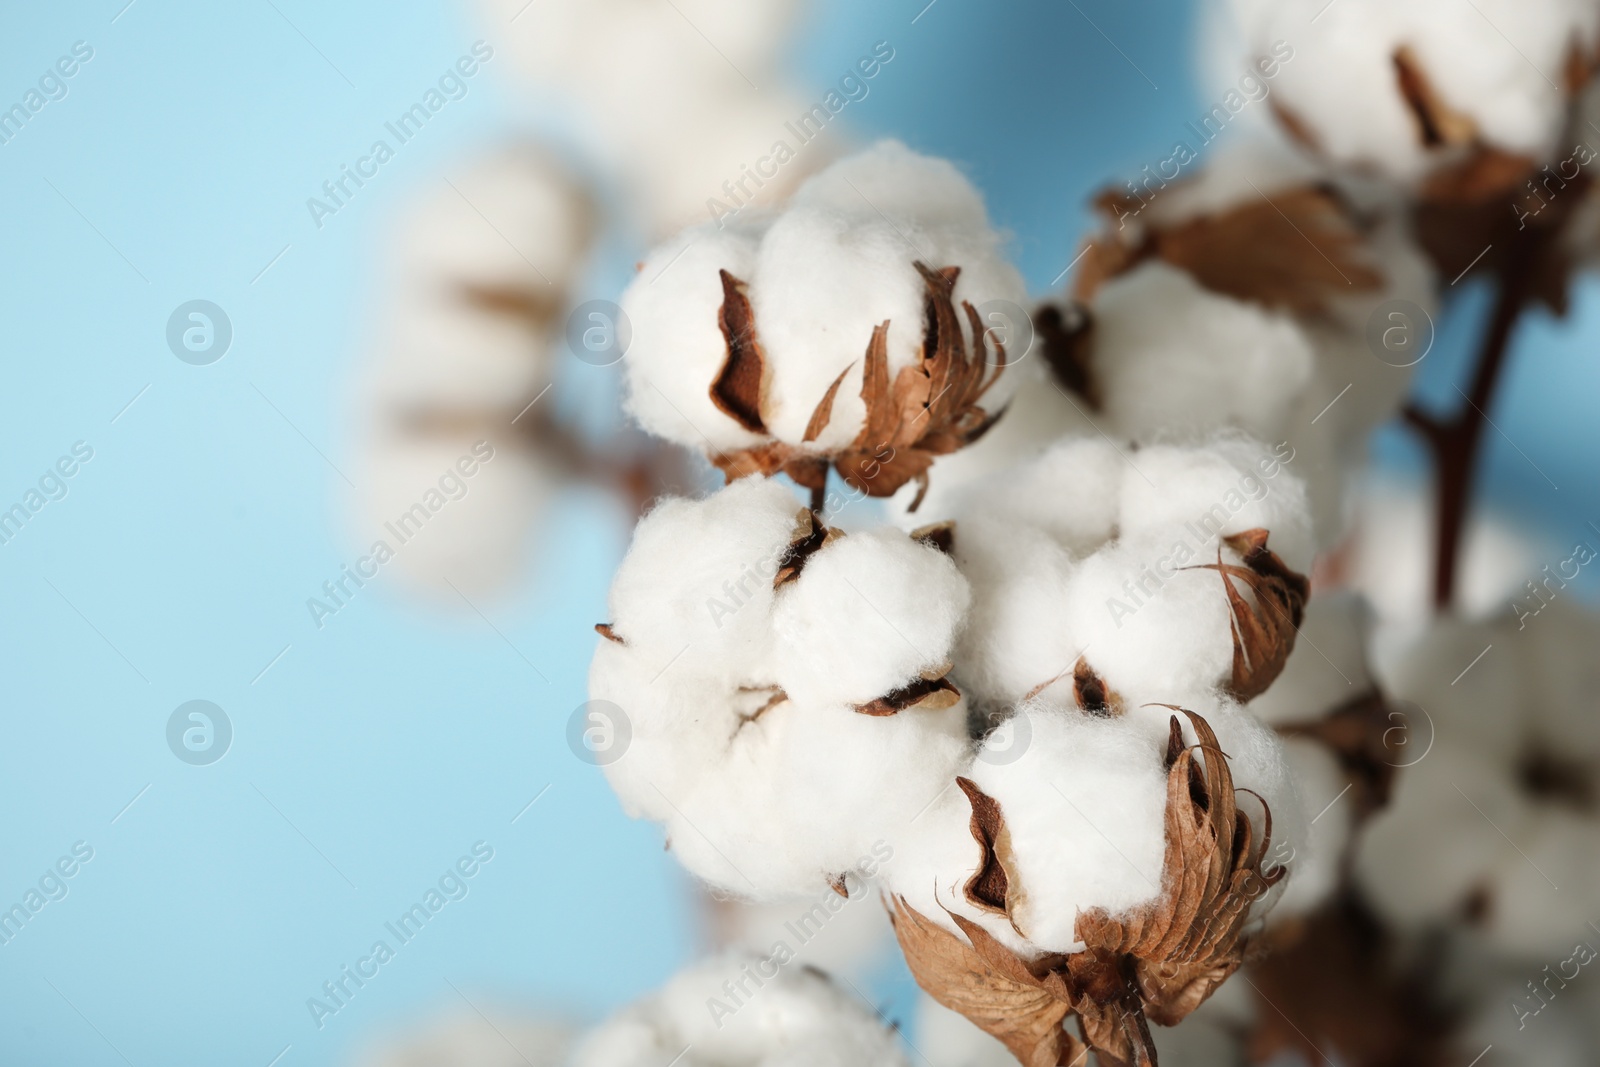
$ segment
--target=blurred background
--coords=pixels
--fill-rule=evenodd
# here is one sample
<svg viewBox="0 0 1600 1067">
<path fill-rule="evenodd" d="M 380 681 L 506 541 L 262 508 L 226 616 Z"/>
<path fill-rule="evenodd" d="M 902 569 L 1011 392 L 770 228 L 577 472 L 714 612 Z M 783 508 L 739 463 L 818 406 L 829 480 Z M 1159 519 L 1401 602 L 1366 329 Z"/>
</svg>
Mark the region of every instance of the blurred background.
<svg viewBox="0 0 1600 1067">
<path fill-rule="evenodd" d="M 625 818 L 599 773 L 567 744 L 609 582 L 635 514 L 627 496 L 571 478 L 551 490 L 510 550 L 526 564 L 452 599 L 418 591 L 396 567 L 329 597 L 382 525 L 366 508 L 369 374 L 397 303 L 384 273 L 416 203 L 467 181 L 475 162 L 535 137 L 593 203 L 599 223 L 554 318 L 553 387 L 537 401 L 601 442 L 617 438 L 617 366 L 582 360 L 559 340 L 568 307 L 615 298 L 670 213 L 628 193 L 629 181 L 650 181 L 666 130 L 632 154 L 628 137 L 595 138 L 582 110 L 535 75 L 541 47 L 598 70 L 621 61 L 603 32 L 538 42 L 540 4 L 133 0 L 10 7 L 0 18 L 0 108 L 21 103 L 27 118 L 2 126 L 4 389 L 0 391 L 0 509 L 22 504 L 26 520 L 1 529 L 0 908 L 19 902 L 52 870 L 75 871 L 0 947 L 0 1062 L 35 1065 L 337 1065 L 424 1017 L 513 1011 L 590 1022 L 654 987 L 708 944 L 710 914 L 651 826 Z M 821 0 L 803 6 L 773 65 L 806 108 L 880 41 L 895 55 L 825 133 L 829 155 L 881 135 L 956 161 L 981 189 L 1035 295 L 1059 290 L 1089 221 L 1088 195 L 1166 156 L 1204 104 L 1198 11 L 1190 2 Z M 1488 444 L 1482 499 L 1553 546 L 1587 536 L 1600 483 L 1593 415 L 1600 295 L 1588 276 L 1567 320 L 1531 315 L 1522 331 Z M 476 872 L 422 931 L 326 1018 L 306 1005 L 475 848 Z M 1447 307 L 1417 390 L 1443 404 L 1458 384 L 1461 349 L 1486 301 L 1469 289 Z M 386 129 L 469 55 L 477 69 L 403 144 Z M 909 980 L 892 955 L 863 969 L 866 995 L 897 1021 L 911 1004 Z M 673 49 L 726 76 L 720 29 L 680 13 Z M 1380 465 L 1402 484 L 1426 469 L 1409 436 L 1380 431 Z M 381 138 L 395 149 L 361 184 L 326 193 Z M 63 56 L 76 70 L 27 99 Z M 204 721 L 174 713 L 199 700 Z"/>
</svg>

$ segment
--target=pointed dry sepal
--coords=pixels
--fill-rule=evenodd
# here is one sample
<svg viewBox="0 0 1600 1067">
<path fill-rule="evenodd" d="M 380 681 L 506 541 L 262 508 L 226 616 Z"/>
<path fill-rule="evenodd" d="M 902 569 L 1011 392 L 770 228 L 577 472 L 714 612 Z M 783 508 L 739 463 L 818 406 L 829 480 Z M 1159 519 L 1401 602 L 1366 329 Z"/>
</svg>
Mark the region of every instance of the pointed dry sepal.
<svg viewBox="0 0 1600 1067">
<path fill-rule="evenodd" d="M 823 487 L 830 464 L 850 485 L 871 496 L 889 496 L 914 479 L 926 490 L 927 473 L 935 458 L 975 442 L 997 419 L 978 403 L 1006 369 L 1006 352 L 997 340 L 994 362 L 989 359 L 986 334 L 975 308 L 963 301 L 962 310 L 973 338 L 970 351 L 952 295 L 960 267 L 933 270 L 918 261 L 916 267 L 926 287 L 921 357 L 891 377 L 887 343 L 891 323 L 887 320 L 875 328 L 866 348 L 860 395 L 867 412 L 860 430 L 848 446 L 832 450 L 809 447 L 830 425 L 837 394 L 854 363 L 839 374 L 817 402 L 799 445 L 773 440 L 712 459 L 730 480 L 753 474 L 784 473 L 813 490 Z M 769 374 L 745 284 L 724 270 L 721 274 L 724 297 L 718 317 L 727 348 L 725 360 L 709 390 L 714 405 L 748 431 L 764 434 Z"/>
<path fill-rule="evenodd" d="M 1262 694 L 1280 674 L 1293 650 L 1310 592 L 1309 579 L 1288 567 L 1267 545 L 1269 531 L 1257 528 L 1222 538 L 1223 543 L 1240 555 L 1242 564 L 1222 563 L 1220 544 L 1217 562 L 1191 568 L 1215 570 L 1221 575 L 1232 618 L 1234 649 L 1231 676 L 1224 689 L 1242 703 Z M 1254 603 L 1240 592 L 1234 581 L 1242 582 L 1254 595 Z"/>
</svg>

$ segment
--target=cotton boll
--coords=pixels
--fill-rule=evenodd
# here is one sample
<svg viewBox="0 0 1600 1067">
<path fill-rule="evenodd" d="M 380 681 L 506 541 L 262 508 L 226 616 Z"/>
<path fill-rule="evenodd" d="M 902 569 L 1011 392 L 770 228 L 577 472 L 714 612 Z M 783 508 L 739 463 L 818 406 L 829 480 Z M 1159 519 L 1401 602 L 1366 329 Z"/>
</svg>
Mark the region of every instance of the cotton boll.
<svg viewBox="0 0 1600 1067">
<path fill-rule="evenodd" d="M 1399 48 L 1408 48 L 1423 77 L 1448 109 L 1470 120 L 1476 140 L 1501 151 L 1536 159 L 1546 157 L 1560 129 L 1566 94 L 1550 79 L 1563 68 L 1572 43 L 1593 50 L 1597 16 L 1592 5 L 1576 0 L 1558 0 L 1531 8 L 1501 0 L 1482 4 L 1479 18 L 1461 19 L 1453 6 L 1440 2 L 1394 5 L 1375 0 L 1338 5 L 1323 12 L 1315 0 L 1268 5 L 1236 0 L 1233 7 L 1249 50 L 1262 53 L 1279 41 L 1280 71 L 1274 83 L 1275 99 L 1300 124 L 1323 155 L 1347 166 L 1376 168 L 1398 180 L 1417 180 L 1442 159 L 1460 158 L 1426 145 L 1397 76 L 1394 55 Z M 1316 34 L 1302 32 L 1312 17 L 1317 19 Z"/>
<path fill-rule="evenodd" d="M 768 954 L 726 953 L 679 973 L 661 991 L 629 1007 L 593 1031 L 574 1053 L 573 1067 L 657 1067 L 672 1060 L 684 1067 L 906 1067 L 895 1033 L 882 1025 L 867 1007 L 819 973 L 790 962 L 793 953 L 773 951 Z"/>
<path fill-rule="evenodd" d="M 718 311 L 724 298 L 719 269 L 745 278 L 755 258 L 758 232 L 746 226 L 732 225 L 722 230 L 708 225 L 686 232 L 650 254 L 621 298 L 621 308 L 631 324 L 632 338 L 624 356 L 627 375 L 626 409 L 646 431 L 688 448 L 712 452 L 744 448 L 761 441 L 760 436 L 745 429 L 713 404 L 708 389 L 727 357 L 727 343 L 719 325 Z"/>
<path fill-rule="evenodd" d="M 1266 722 L 1277 725 L 1314 722 L 1345 703 L 1369 693 L 1376 687 L 1367 662 L 1367 645 L 1373 624 L 1371 607 L 1361 594 L 1346 590 L 1318 591 L 1308 602 L 1295 645 L 1281 674 L 1266 691 L 1248 703 L 1250 711 Z"/>
<path fill-rule="evenodd" d="M 648 430 L 712 453 L 746 449 L 769 439 L 824 458 L 852 444 L 864 423 L 865 403 L 861 396 L 866 352 L 875 329 L 889 322 L 886 345 L 889 379 L 923 357 L 929 284 L 914 266 L 920 260 L 929 269 L 960 268 L 951 299 L 980 306 L 997 298 L 1020 304 L 1026 296 L 1019 274 L 1000 257 L 998 236 L 987 227 L 977 195 L 948 163 L 916 155 L 895 142 L 885 142 L 808 180 L 785 209 L 726 228 L 707 226 L 684 235 L 655 254 L 622 300 L 633 324 L 634 342 L 629 352 L 630 409 Z M 757 418 L 737 420 L 713 403 L 710 394 L 729 352 L 717 318 L 725 297 L 720 269 L 744 283 L 761 364 Z M 982 367 L 994 384 L 981 399 L 986 413 L 1002 407 L 1015 387 L 1007 376 Z M 863 181 L 885 199 L 880 205 L 838 192 Z M 811 427 L 812 418 L 837 381 L 827 424 Z M 972 327 L 958 309 L 957 324 L 965 344 L 973 344 Z"/>
<path fill-rule="evenodd" d="M 1025 303 L 1025 290 L 1019 274 L 1001 257 L 998 236 L 990 230 L 978 195 L 950 163 L 914 154 L 897 142 L 889 141 L 834 164 L 804 184 L 764 236 L 750 282 L 750 294 L 762 343 L 769 356 L 770 408 L 763 409 L 767 425 L 777 439 L 799 444 L 817 405 L 839 374 L 854 365 L 834 399 L 832 420 L 814 442 L 819 449 L 842 448 L 857 436 L 865 410 L 860 400 L 861 365 L 874 329 L 887 320 L 889 377 L 922 357 L 926 286 L 911 264 L 919 260 L 932 269 L 953 265 L 962 268 L 952 297 L 959 312 L 963 300 L 977 306 L 996 299 Z M 1011 387 L 1004 374 L 986 399 L 993 409 L 1005 403 Z M 961 326 L 970 344 L 970 325 Z"/>
<path fill-rule="evenodd" d="M 1254 918 L 1267 915 L 1296 878 L 1300 865 L 1318 863 L 1309 820 L 1313 817 L 1279 735 L 1233 700 L 1205 691 L 1135 690 L 1125 694 L 1128 721 L 1164 743 L 1172 716 L 1176 714 L 1188 744 L 1198 744 L 1199 739 L 1187 717 L 1166 705 L 1174 705 L 1200 715 L 1212 729 L 1224 754 L 1237 791 L 1237 807 L 1251 818 L 1258 848 L 1267 831 L 1263 804 L 1271 812 L 1272 841 L 1262 860 L 1263 871 L 1283 865 L 1290 875 L 1260 895 L 1251 906 Z M 1314 869 L 1309 880 L 1315 882 L 1320 875 Z"/>
<path fill-rule="evenodd" d="M 666 499 L 640 521 L 628 554 L 614 578 L 609 603 L 611 624 L 628 645 L 653 662 L 657 670 L 689 674 L 704 673 L 748 684 L 760 675 L 770 653 L 773 580 L 790 543 L 802 532 L 798 517 L 802 509 L 791 491 L 776 481 L 743 478 L 703 500 Z"/>
<path fill-rule="evenodd" d="M 1313 553 L 1302 481 L 1292 472 L 1293 451 L 1240 437 L 1220 437 L 1197 447 L 1160 445 L 1140 450 L 1133 460 L 1138 474 L 1124 479 L 1121 505 L 1123 530 L 1129 532 L 1168 529 L 1183 532 L 1188 543 L 1213 563 L 1217 538 L 1263 527 L 1272 533 L 1267 546 L 1294 570 L 1308 572 Z"/>
<path fill-rule="evenodd" d="M 375 432 L 361 444 L 356 472 L 359 488 L 354 541 L 365 552 L 352 563 L 355 571 L 367 580 L 392 572 L 412 587 L 462 609 L 461 595 L 471 599 L 496 593 L 522 565 L 533 521 L 554 488 L 555 472 L 536 454 L 497 434 L 496 441 L 457 432 L 407 436 L 390 429 Z"/>
<path fill-rule="evenodd" d="M 1170 434 L 1195 433 L 1231 426 L 1275 440 L 1282 439 L 1287 413 L 1311 380 L 1315 355 L 1301 327 L 1287 314 L 1204 290 L 1188 273 L 1154 260 L 1108 282 L 1093 300 L 1092 375 L 1102 399 L 1106 419 L 1123 435 L 1147 441 Z"/>
<path fill-rule="evenodd" d="M 1116 914 L 1152 899 L 1160 893 L 1165 849 L 1166 773 L 1162 761 L 1163 749 L 1148 730 L 1130 728 L 1130 723 L 1069 712 L 1042 712 L 1031 716 L 1032 738 L 1025 752 L 1013 763 L 998 766 L 976 760 L 969 777 L 1001 806 L 1009 833 L 1016 885 L 1012 890 L 1011 918 L 1037 952 L 1067 952 L 1081 949 L 1075 929 L 1079 913 L 1098 907 Z"/>
<path fill-rule="evenodd" d="M 1442 618 L 1397 654 L 1384 673 L 1387 690 L 1397 698 L 1416 703 L 1427 713 L 1445 743 L 1487 754 L 1514 752 L 1526 728 L 1512 710 L 1529 705 L 1517 648 L 1503 643 L 1498 650 L 1491 648 L 1495 635 L 1483 626 L 1462 620 Z M 1470 674 L 1461 674 L 1471 664 Z"/>
<path fill-rule="evenodd" d="M 359 1067 L 564 1067 L 576 1034 L 566 1022 L 492 1010 L 492 1017 L 466 1010 L 429 1021 L 420 1032 L 388 1036 L 355 1060 Z"/>
<path fill-rule="evenodd" d="M 962 889 L 977 870 L 983 853 L 971 833 L 972 807 L 966 795 L 955 783 L 955 773 L 971 776 L 973 763 L 951 774 L 939 791 L 904 828 L 893 842 L 894 854 L 881 873 L 886 893 L 898 898 L 928 920 L 964 938 L 951 917 L 952 913 L 978 925 L 1008 948 L 1025 956 L 1036 952 L 1027 938 L 1017 933 L 1005 916 L 980 908 L 967 899 Z M 1021 730 L 1023 746 L 1031 744 L 1031 726 Z M 1034 711 L 1020 708 L 1017 714 L 1032 716 Z"/>
<path fill-rule="evenodd" d="M 1392 802 L 1369 822 L 1358 839 L 1356 875 L 1367 896 L 1385 918 L 1406 928 L 1416 928 L 1460 916 L 1473 892 L 1491 875 L 1504 844 L 1501 831 L 1514 838 L 1524 830 L 1523 806 L 1492 760 L 1436 744 L 1431 754 L 1397 776 Z"/>
<path fill-rule="evenodd" d="M 718 944 L 747 951 L 768 951 L 778 940 L 785 940 L 794 948 L 796 961 L 859 984 L 870 981 L 897 952 L 889 917 L 875 888 L 861 876 L 877 874 L 883 860 L 873 856 L 871 868 L 857 868 L 856 875 L 849 879 L 850 898 L 835 910 L 827 897 L 838 897 L 831 887 L 818 894 L 756 904 L 733 898 L 708 900 Z"/>
<path fill-rule="evenodd" d="M 1091 553 L 1116 536 L 1120 516 L 1118 506 L 1123 480 L 1133 474 L 1128 460 L 1115 444 L 1103 437 L 1063 437 L 1036 457 L 982 483 L 969 486 L 960 495 L 960 506 L 953 513 L 959 525 L 975 520 L 1006 526 L 1028 526 L 1042 531 L 1076 556 Z"/>
<path fill-rule="evenodd" d="M 1222 684 L 1231 676 L 1234 644 L 1232 617 L 1222 578 L 1215 570 L 1194 569 L 1177 538 L 1148 535 L 1127 537 L 1079 563 L 1068 586 L 1064 608 L 1071 631 L 1083 643 L 1085 659 L 1113 690 L 1126 693 L 1131 690 L 1167 695 L 1200 691 Z M 1193 557 L 1195 564 L 1215 562 L 1202 555 Z M 1223 562 L 1237 562 L 1237 556 L 1225 552 Z"/>
<path fill-rule="evenodd" d="M 803 705 L 784 700 L 738 728 L 719 763 L 681 803 L 668 824 L 671 846 L 685 866 L 713 885 L 736 894 L 760 899 L 817 891 L 885 843 L 891 847 L 907 833 L 918 813 L 946 787 L 966 757 L 965 706 L 961 703 L 942 711 L 911 708 L 889 716 L 864 715 L 844 705 Z"/>
<path fill-rule="evenodd" d="M 1518 628 L 1516 636 L 1528 638 L 1518 650 L 1525 652 L 1525 675 L 1535 691 L 1531 702 L 1532 720 L 1528 725 L 1535 741 L 1569 757 L 1600 765 L 1600 715 L 1595 714 L 1600 701 L 1600 661 L 1593 653 L 1600 644 L 1600 617 L 1571 599 L 1557 599 L 1526 623 L 1529 631 L 1538 626 L 1538 633 L 1525 633 Z"/>
<path fill-rule="evenodd" d="M 583 186 L 551 152 L 526 144 L 486 158 L 433 189 L 403 216 L 387 258 L 388 290 L 380 310 L 381 338 L 368 375 L 371 389 L 384 403 L 401 409 L 450 407 L 508 409 L 507 419 L 532 397 L 550 372 L 549 333 L 585 260 L 594 235 L 594 208 Z"/>
<path fill-rule="evenodd" d="M 903 687 L 927 673 L 942 674 L 949 663 L 951 649 L 971 598 L 966 580 L 944 553 L 891 528 L 851 534 L 825 546 L 807 561 L 797 580 L 779 591 L 772 621 L 777 635 L 776 679 L 790 696 L 801 702 L 864 704 Z"/>
<path fill-rule="evenodd" d="M 972 587 L 971 610 L 957 650 L 958 680 L 974 699 L 993 704 L 1013 703 L 1052 679 L 1070 673 L 1083 649 L 1064 608 L 1069 601 L 1069 585 L 1075 564 L 1070 555 L 1048 533 L 1033 526 L 987 518 L 961 520 L 954 539 L 954 558 Z M 1069 686 L 1056 685 L 1040 694 L 1047 703 L 1070 701 Z"/>
</svg>

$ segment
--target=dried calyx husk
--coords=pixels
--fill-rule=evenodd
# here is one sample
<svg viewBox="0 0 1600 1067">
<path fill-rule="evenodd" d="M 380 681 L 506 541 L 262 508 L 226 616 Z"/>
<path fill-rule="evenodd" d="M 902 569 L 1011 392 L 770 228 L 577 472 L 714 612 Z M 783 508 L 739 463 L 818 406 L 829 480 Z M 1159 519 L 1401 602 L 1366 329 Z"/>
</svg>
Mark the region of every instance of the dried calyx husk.
<svg viewBox="0 0 1600 1067">
<path fill-rule="evenodd" d="M 1106 282 L 1154 258 L 1186 272 L 1208 290 L 1275 309 L 1302 314 L 1324 313 L 1334 297 L 1359 292 L 1380 290 L 1385 279 L 1364 250 L 1370 224 L 1330 185 L 1306 181 L 1218 210 L 1164 222 L 1135 219 L 1145 206 L 1139 199 L 1118 189 L 1103 190 L 1093 202 L 1108 223 L 1104 232 L 1087 240 L 1085 260 L 1072 288 L 1074 298 L 1087 304 Z"/>
<path fill-rule="evenodd" d="M 1222 577 L 1233 621 L 1234 652 L 1231 678 L 1224 688 L 1239 701 L 1247 701 L 1264 692 L 1282 671 L 1293 649 L 1310 591 L 1309 579 L 1290 568 L 1267 546 L 1269 531 L 1258 528 L 1223 537 L 1222 542 L 1242 556 L 1242 564 L 1223 563 L 1219 544 L 1217 562 L 1195 568 L 1217 570 Z M 1255 595 L 1253 604 L 1240 593 L 1235 581 L 1241 582 Z"/>
<path fill-rule="evenodd" d="M 896 933 L 914 978 L 931 996 L 1000 1040 L 1027 1067 L 1059 1067 L 1081 1063 L 1086 1046 L 1094 1049 L 1103 1065 L 1143 1065 L 1157 1062 L 1147 1023 L 1175 1025 L 1193 1011 L 1244 962 L 1248 943 L 1245 928 L 1253 904 L 1286 875 L 1285 867 L 1265 864 L 1271 844 L 1271 812 L 1264 803 L 1260 836 L 1248 815 L 1239 809 L 1227 757 L 1205 718 L 1170 704 L 1172 711 L 1167 751 L 1166 848 L 1161 893 L 1153 900 L 1116 916 L 1098 908 L 1080 912 L 1075 924 L 1082 951 L 1025 959 L 967 917 L 946 913 L 966 939 L 924 916 L 899 897 L 890 906 Z M 1002 806 L 967 779 L 957 780 L 972 805 L 971 831 L 983 857 L 962 890 L 968 902 L 981 910 L 1010 917 L 1021 894 Z M 1190 721 L 1199 744 L 1186 745 L 1178 714 Z M 1079 1037 L 1063 1028 L 1068 1016 L 1077 1015 Z"/>
<path fill-rule="evenodd" d="M 929 468 L 937 456 L 953 452 L 978 440 L 1004 411 L 990 412 L 979 403 L 1007 368 L 1005 343 L 987 335 L 975 308 L 964 300 L 961 307 L 972 337 L 970 347 L 951 295 L 961 267 L 932 269 L 919 261 L 914 264 L 926 287 L 921 358 L 890 378 L 887 339 L 892 323 L 887 320 L 875 328 L 866 349 L 860 393 L 867 414 L 858 435 L 844 448 L 832 451 L 808 448 L 830 424 L 835 396 L 855 363 L 841 372 L 816 403 L 800 446 L 774 439 L 744 450 L 717 453 L 711 458 L 729 479 L 782 472 L 817 494 L 825 487 L 830 465 L 849 485 L 870 496 L 887 497 L 915 479 L 925 490 Z M 724 297 L 718 320 L 727 345 L 727 357 L 709 389 L 712 403 L 748 431 L 766 434 L 765 411 L 768 377 L 755 317 L 744 283 L 723 269 L 721 275 Z M 996 349 L 992 358 L 987 351 L 991 339 Z"/>
</svg>

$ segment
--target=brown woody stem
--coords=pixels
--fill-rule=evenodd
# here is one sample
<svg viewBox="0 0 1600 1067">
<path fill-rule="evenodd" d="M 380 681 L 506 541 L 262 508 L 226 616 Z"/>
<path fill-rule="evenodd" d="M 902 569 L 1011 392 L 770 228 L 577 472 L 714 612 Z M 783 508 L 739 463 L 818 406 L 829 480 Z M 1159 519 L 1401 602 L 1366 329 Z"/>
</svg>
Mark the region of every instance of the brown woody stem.
<svg viewBox="0 0 1600 1067">
<path fill-rule="evenodd" d="M 1409 403 L 1403 411 L 1403 420 L 1417 432 L 1431 452 L 1435 471 L 1437 509 L 1433 588 L 1434 607 L 1444 610 L 1452 604 L 1465 520 L 1468 512 L 1483 431 L 1517 323 L 1532 298 L 1538 262 L 1549 246 L 1554 228 L 1535 226 L 1516 232 L 1498 272 L 1498 292 L 1495 305 L 1480 346 L 1465 404 L 1448 420 L 1440 419 Z"/>
</svg>

